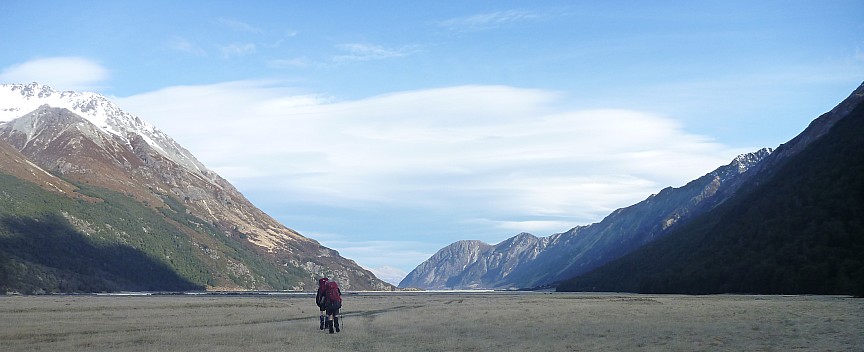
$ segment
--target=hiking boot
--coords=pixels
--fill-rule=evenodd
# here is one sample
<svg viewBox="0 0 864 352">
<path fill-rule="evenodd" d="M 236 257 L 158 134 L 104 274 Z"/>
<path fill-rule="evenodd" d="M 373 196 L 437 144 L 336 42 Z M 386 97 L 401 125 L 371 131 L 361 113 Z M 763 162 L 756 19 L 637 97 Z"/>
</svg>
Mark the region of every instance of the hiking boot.
<svg viewBox="0 0 864 352">
<path fill-rule="evenodd" d="M 340 332 L 340 328 L 339 319 L 338 317 L 334 317 L 333 324 L 334 322 L 335 330 L 336 332 Z"/>
<path fill-rule="evenodd" d="M 328 320 L 326 323 L 327 326 L 329 330 L 329 333 L 332 334 L 334 333 L 334 322 L 332 320 Z"/>
<path fill-rule="evenodd" d="M 325 318 L 322 314 L 322 316 L 319 316 L 320 320 L 320 326 L 319 330 L 324 330 L 325 328 Z"/>
</svg>

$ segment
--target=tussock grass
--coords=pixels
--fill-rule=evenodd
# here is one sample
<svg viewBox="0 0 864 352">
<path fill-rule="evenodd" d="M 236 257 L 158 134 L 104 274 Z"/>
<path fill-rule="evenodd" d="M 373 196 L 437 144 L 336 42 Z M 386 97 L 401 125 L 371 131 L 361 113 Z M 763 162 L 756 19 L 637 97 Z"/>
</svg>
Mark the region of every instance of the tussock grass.
<svg viewBox="0 0 864 352">
<path fill-rule="evenodd" d="M 0 351 L 386 351 L 586 351 L 635 350 L 687 351 L 794 350 L 860 351 L 864 346 L 864 301 L 845 297 L 823 296 L 694 296 L 512 293 L 454 294 L 396 293 L 345 295 L 343 332 L 332 335 L 318 330 L 318 315 L 312 296 L 267 297 L 257 296 L 200 297 L 172 296 L 131 297 L 57 296 L 27 297 L 0 297 Z"/>
</svg>

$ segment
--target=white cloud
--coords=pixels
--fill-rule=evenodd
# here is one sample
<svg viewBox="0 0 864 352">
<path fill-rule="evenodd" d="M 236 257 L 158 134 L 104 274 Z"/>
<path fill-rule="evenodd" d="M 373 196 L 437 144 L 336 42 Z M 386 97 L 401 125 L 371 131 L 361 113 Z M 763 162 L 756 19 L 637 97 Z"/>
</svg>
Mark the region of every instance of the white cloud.
<svg viewBox="0 0 864 352">
<path fill-rule="evenodd" d="M 230 29 L 234 31 L 242 32 L 255 33 L 260 33 L 263 31 L 259 28 L 251 25 L 245 22 L 233 19 L 223 18 L 217 18 L 216 22 L 225 27 Z"/>
<path fill-rule="evenodd" d="M 241 56 L 246 56 L 257 52 L 257 46 L 253 43 L 234 43 L 220 46 L 219 47 L 223 55 L 223 57 L 227 58 Z"/>
<path fill-rule="evenodd" d="M 573 222 L 557 220 L 535 220 L 513 221 L 482 219 L 469 219 L 463 223 L 476 223 L 490 225 L 500 229 L 504 230 L 504 233 L 513 234 L 520 232 L 526 232 L 534 234 L 539 234 L 544 235 L 568 230 L 574 226 Z"/>
<path fill-rule="evenodd" d="M 338 249 L 341 256 L 353 259 L 372 272 L 381 279 L 396 285 L 417 265 L 431 256 L 438 250 L 437 245 L 432 245 L 419 241 L 397 240 L 353 240 L 343 235 L 308 232 L 302 232 L 310 237 L 316 239 L 323 245 L 330 248 Z"/>
<path fill-rule="evenodd" d="M 409 273 L 401 269 L 390 266 L 385 265 L 375 268 L 368 268 L 366 269 L 372 271 L 375 276 L 384 281 L 392 284 L 397 286 Z"/>
<path fill-rule="evenodd" d="M 506 10 L 504 11 L 499 11 L 449 19 L 439 22 L 440 26 L 456 31 L 465 30 L 477 30 L 488 29 L 498 27 L 506 24 L 527 21 L 534 21 L 543 19 L 549 16 L 532 11 L 524 10 Z"/>
<path fill-rule="evenodd" d="M 419 46 L 406 46 L 395 48 L 390 48 L 379 45 L 360 43 L 350 43 L 337 46 L 345 53 L 333 57 L 333 61 L 338 63 L 349 62 L 378 60 L 408 56 L 415 53 L 419 50 Z"/>
<path fill-rule="evenodd" d="M 526 216 L 559 216 L 574 213 L 585 219 L 594 219 L 613 209 L 638 200 L 668 185 L 678 186 L 727 162 L 738 152 L 705 137 L 686 133 L 676 121 L 662 116 L 630 110 L 569 110 L 552 108 L 559 95 L 547 91 L 498 86 L 465 86 L 396 93 L 353 101 L 334 102 L 324 96 L 304 94 L 257 80 L 206 86 L 175 87 L 119 100 L 122 106 L 167 131 L 211 167 L 226 173 L 225 177 L 239 182 L 274 187 L 276 191 L 328 204 L 408 203 L 423 207 L 457 206 L 470 214 L 520 214 Z"/>
<path fill-rule="evenodd" d="M 7 83 L 25 83 L 36 82 L 47 85 L 60 90 L 91 91 L 97 90 L 100 84 L 109 79 L 109 71 L 98 63 L 90 59 L 78 57 L 55 57 L 49 58 L 36 59 L 5 68 L 0 73 L 0 82 Z"/>
<path fill-rule="evenodd" d="M 268 67 L 279 69 L 286 68 L 303 68 L 311 66 L 310 62 L 307 58 L 303 57 L 296 57 L 298 58 L 286 59 L 274 59 L 267 62 Z"/>
<path fill-rule="evenodd" d="M 188 54 L 199 56 L 206 56 L 207 54 L 206 50 L 194 43 L 184 38 L 178 37 L 172 37 L 168 43 L 168 47 L 174 50 Z"/>
<path fill-rule="evenodd" d="M 403 92 L 350 101 L 334 101 L 329 97 L 301 92 L 266 81 L 241 81 L 213 85 L 174 87 L 118 100 L 120 106 L 165 130 L 206 164 L 244 191 L 264 192 L 278 198 L 336 209 L 414 209 L 423 214 L 458 214 L 446 221 L 477 224 L 479 218 L 506 234 L 527 231 L 544 235 L 597 221 L 617 208 L 630 205 L 667 186 L 680 186 L 724 164 L 745 150 L 735 150 L 703 136 L 687 133 L 675 119 L 633 110 L 576 110 L 557 107 L 562 97 L 556 92 L 500 86 L 464 86 Z M 388 241 L 331 241 L 302 232 L 370 268 L 388 265 L 408 270 L 442 246 L 438 243 L 422 254 L 415 249 L 431 245 Z"/>
</svg>

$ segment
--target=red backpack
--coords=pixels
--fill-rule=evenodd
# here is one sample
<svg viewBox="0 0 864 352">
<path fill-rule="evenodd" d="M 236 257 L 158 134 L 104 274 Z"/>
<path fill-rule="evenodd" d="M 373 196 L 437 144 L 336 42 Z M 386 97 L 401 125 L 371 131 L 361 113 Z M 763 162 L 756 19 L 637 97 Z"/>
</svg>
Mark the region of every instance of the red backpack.
<svg viewBox="0 0 864 352">
<path fill-rule="evenodd" d="M 338 284 L 334 281 L 328 281 L 325 285 L 325 295 L 328 302 L 337 302 L 341 304 L 341 293 Z"/>
</svg>

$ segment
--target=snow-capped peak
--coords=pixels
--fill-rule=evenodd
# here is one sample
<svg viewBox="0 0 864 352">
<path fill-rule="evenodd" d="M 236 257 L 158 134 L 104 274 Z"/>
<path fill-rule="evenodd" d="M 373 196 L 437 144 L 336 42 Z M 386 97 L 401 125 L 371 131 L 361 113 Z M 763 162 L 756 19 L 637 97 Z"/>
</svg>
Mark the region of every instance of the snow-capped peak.
<svg viewBox="0 0 864 352">
<path fill-rule="evenodd" d="M 755 152 L 742 154 L 736 157 L 730 165 L 735 165 L 738 169 L 738 173 L 742 173 L 746 171 L 751 167 L 756 164 L 769 155 L 773 152 L 773 148 L 762 148 Z"/>
<path fill-rule="evenodd" d="M 140 136 L 154 149 L 164 156 L 183 166 L 198 175 L 210 180 L 215 174 L 208 170 L 192 154 L 163 132 L 159 130 L 154 126 L 129 113 L 122 110 L 107 98 L 99 94 L 90 92 L 57 91 L 46 85 L 35 83 L 25 84 L 6 84 L 0 85 L 0 124 L 13 120 L 35 110 L 40 106 L 47 104 L 52 107 L 67 109 L 86 119 L 105 132 L 115 135 L 128 142 L 130 133 Z"/>
<path fill-rule="evenodd" d="M 88 120 L 105 131 L 122 137 L 121 130 L 111 127 L 108 122 L 108 117 L 117 113 L 119 109 L 102 96 L 95 93 L 84 92 L 84 93 L 69 91 L 59 92 L 46 85 L 41 85 L 35 82 L 28 84 L 9 84 L 3 85 L 0 94 L 0 122 L 10 121 L 34 110 L 42 105 L 64 108 L 74 112 Z"/>
</svg>

